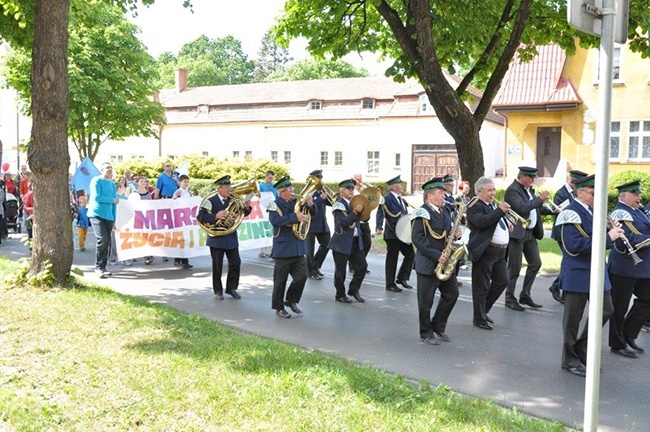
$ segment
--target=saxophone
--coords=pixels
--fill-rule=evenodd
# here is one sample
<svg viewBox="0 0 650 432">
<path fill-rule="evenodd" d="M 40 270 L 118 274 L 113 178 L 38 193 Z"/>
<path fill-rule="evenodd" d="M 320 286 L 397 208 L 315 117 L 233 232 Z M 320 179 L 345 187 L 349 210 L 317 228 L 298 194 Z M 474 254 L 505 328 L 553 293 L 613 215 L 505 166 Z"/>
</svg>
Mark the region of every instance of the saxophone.
<svg viewBox="0 0 650 432">
<path fill-rule="evenodd" d="M 447 259 L 446 264 L 438 263 L 435 269 L 435 274 L 438 279 L 442 281 L 448 280 L 454 272 L 456 265 L 461 258 L 468 252 L 465 244 L 456 247 L 454 243 L 458 232 L 460 230 L 462 218 L 467 209 L 473 205 L 478 200 L 475 196 L 468 204 L 458 203 L 458 213 L 454 221 L 454 224 L 448 235 L 447 241 L 444 249 L 442 253 Z"/>
</svg>

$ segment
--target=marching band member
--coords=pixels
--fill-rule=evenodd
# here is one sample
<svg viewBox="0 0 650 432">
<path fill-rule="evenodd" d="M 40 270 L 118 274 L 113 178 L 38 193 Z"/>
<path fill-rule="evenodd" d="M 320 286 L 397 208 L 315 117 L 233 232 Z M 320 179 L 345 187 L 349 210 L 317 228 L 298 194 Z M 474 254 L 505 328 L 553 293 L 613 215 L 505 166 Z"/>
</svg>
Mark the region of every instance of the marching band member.
<svg viewBox="0 0 650 432">
<path fill-rule="evenodd" d="M 385 228 L 383 237 L 387 246 L 387 252 L 385 262 L 386 291 L 400 292 L 403 290 L 396 285 L 399 284 L 405 288 L 412 289 L 412 286 L 408 283 L 415 258 L 415 254 L 412 245 L 402 242 L 397 236 L 395 230 L 398 221 L 400 217 L 408 213 L 406 201 L 401 197 L 404 188 L 400 175 L 386 182 L 390 188 L 389 193 L 384 196 L 384 204 L 380 205 L 376 217 L 376 231 L 378 234 L 382 232 L 382 227 L 385 221 Z M 397 264 L 400 252 L 403 256 L 403 260 L 396 278 Z"/>
<path fill-rule="evenodd" d="M 292 316 L 284 309 L 287 305 L 293 312 L 299 315 L 303 313 L 298 307 L 307 278 L 307 267 L 305 258 L 306 250 L 306 244 L 305 240 L 297 238 L 293 231 L 294 224 L 304 222 L 307 216 L 300 211 L 295 213 L 296 200 L 293 193 L 293 189 L 289 176 L 285 176 L 273 185 L 280 196 L 268 206 L 269 220 L 274 229 L 272 256 L 275 261 L 273 278 L 274 282 L 272 297 L 272 307 L 276 312 L 277 316 L 288 319 Z M 307 205 L 312 215 L 315 209 L 311 195 L 306 195 L 303 205 Z M 286 286 L 289 274 L 292 276 L 292 281 L 287 291 Z"/>
<path fill-rule="evenodd" d="M 224 300 L 223 287 L 221 279 L 223 267 L 223 258 L 225 253 L 228 260 L 228 269 L 225 293 L 236 299 L 242 298 L 237 291 L 240 277 L 241 260 L 238 249 L 239 245 L 237 231 L 233 232 L 222 236 L 208 236 L 206 243 L 210 248 L 212 263 L 212 282 L 214 294 L 220 300 Z M 229 175 L 225 175 L 214 182 L 218 192 L 209 199 L 204 201 L 197 215 L 198 221 L 204 224 L 215 225 L 217 220 L 224 220 L 228 215 L 228 209 L 231 199 L 231 181 Z M 251 210 L 250 201 L 246 201 L 244 205 L 244 216 L 250 214 Z"/>
<path fill-rule="evenodd" d="M 535 303 L 531 295 L 532 286 L 536 276 L 542 266 L 537 240 L 541 240 L 544 235 L 544 230 L 541 217 L 544 214 L 552 214 L 543 207 L 543 202 L 550 197 L 549 191 L 543 191 L 537 197 L 533 185 L 537 175 L 538 168 L 520 166 L 517 177 L 505 191 L 504 200 L 511 206 L 512 210 L 524 218 L 530 221 L 530 225 L 525 228 L 519 220 L 510 234 L 508 249 L 508 262 L 509 282 L 506 292 L 506 307 L 516 311 L 522 311 L 526 309 L 520 304 L 524 304 L 532 308 L 542 308 L 541 304 Z M 527 266 L 522 288 L 518 301 L 515 295 L 516 284 L 522 267 L 522 254 L 526 258 Z"/>
<path fill-rule="evenodd" d="M 415 259 L 416 263 L 419 324 L 420 339 L 424 342 L 431 345 L 439 345 L 441 340 L 447 342 L 451 340 L 445 332 L 448 319 L 459 296 L 459 292 L 456 277 L 453 273 L 448 280 L 442 281 L 436 277 L 435 269 L 439 263 L 443 265 L 447 263 L 447 257 L 442 253 L 446 245 L 446 240 L 452 228 L 452 219 L 448 212 L 444 212 L 444 184 L 441 177 L 437 177 L 430 180 L 423 185 L 424 195 L 424 204 L 412 214 L 412 241 L 416 248 Z M 432 318 L 431 314 L 436 289 L 440 289 L 440 300 Z"/>
<path fill-rule="evenodd" d="M 615 244 L 609 256 L 608 271 L 612 287 L 611 294 L 614 312 L 609 324 L 609 345 L 612 352 L 627 357 L 636 358 L 635 351 L 643 354 L 644 350 L 635 341 L 644 323 L 650 316 L 650 266 L 648 262 L 650 258 L 650 248 L 641 247 L 637 253 L 638 258 L 642 260 L 644 264 L 635 265 L 632 258 L 625 247 Z M 619 201 L 611 216 L 620 222 L 626 238 L 634 248 L 644 241 L 650 242 L 650 217 L 639 207 L 641 196 L 640 179 L 616 187 L 619 193 Z M 631 298 L 634 293 L 635 298 L 632 308 L 628 311 Z"/>
<path fill-rule="evenodd" d="M 310 279 L 322 280 L 323 275 L 320 269 L 329 251 L 328 245 L 331 238 L 330 231 L 326 216 L 326 208 L 332 204 L 333 197 L 328 197 L 327 193 L 323 190 L 318 190 L 313 192 L 312 198 L 317 211 L 312 218 L 307 239 L 307 268 Z M 308 174 L 322 180 L 322 170 L 315 170 Z M 314 253 L 316 240 L 318 240 L 319 246 L 318 250 Z"/>
<path fill-rule="evenodd" d="M 363 249 L 364 257 L 367 257 L 372 245 L 372 236 L 369 221 L 365 220 L 366 221 L 360 221 L 361 238 L 363 243 Z M 359 173 L 355 173 L 352 178 L 356 183 L 353 190 L 353 195 L 359 195 L 367 187 L 362 181 L 362 175 Z M 354 273 L 355 269 L 353 263 L 350 263 L 350 271 Z M 366 273 L 370 272 L 368 268 L 366 268 Z"/>
<path fill-rule="evenodd" d="M 486 330 L 492 330 L 492 321 L 487 314 L 493 305 L 507 287 L 509 281 L 506 260 L 506 251 L 509 239 L 509 230 L 503 218 L 510 209 L 510 205 L 505 202 L 500 203 L 498 207 L 494 205 L 495 188 L 493 180 L 485 177 L 480 177 L 475 184 L 475 191 L 478 198 L 475 204 L 467 210 L 468 227 L 471 231 L 467 246 L 470 261 L 472 261 L 472 293 L 474 310 L 473 315 L 474 326 Z"/>
<path fill-rule="evenodd" d="M 564 209 L 575 200 L 575 196 L 574 179 L 587 176 L 587 173 L 577 170 L 570 170 L 566 181 L 566 184 L 555 193 L 553 200 L 554 202 L 559 208 Z M 559 288 L 559 273 L 549 289 L 554 300 L 555 300 L 563 304 L 564 300 Z M 559 228 L 555 223 L 557 215 L 554 218 L 554 224 L 552 229 L 551 238 L 557 242 L 561 251 L 563 247 L 559 232 Z"/>
<path fill-rule="evenodd" d="M 349 261 L 354 270 L 353 277 L 349 285 L 348 294 L 361 303 L 366 302 L 360 295 L 359 291 L 366 273 L 367 264 L 364 252 L 364 244 L 362 240 L 362 233 L 359 221 L 359 215 L 363 210 L 363 204 L 357 204 L 354 208 L 350 208 L 350 202 L 353 196 L 356 182 L 353 178 L 339 182 L 340 198 L 332 207 L 335 226 L 329 245 L 332 251 L 335 264 L 334 284 L 336 289 L 336 295 L 335 300 L 342 303 L 351 303 L 345 292 L 346 265 Z"/>
<path fill-rule="evenodd" d="M 565 297 L 563 323 L 563 350 L 561 367 L 570 373 L 582 377 L 586 376 L 586 367 L 588 324 L 579 332 L 580 323 L 589 298 L 592 241 L 593 233 L 593 219 L 592 208 L 594 200 L 594 174 L 573 180 L 576 188 L 576 199 L 557 218 L 556 225 L 560 225 L 560 233 L 563 244 L 563 255 L 560 273 L 560 287 L 564 292 Z M 603 315 L 603 325 L 608 321 L 613 312 L 612 300 L 610 294 L 611 287 L 609 278 L 605 272 L 604 282 Z M 613 241 L 623 236 L 623 232 L 620 228 L 614 227 L 608 231 L 606 238 L 606 247 L 610 250 Z"/>
</svg>

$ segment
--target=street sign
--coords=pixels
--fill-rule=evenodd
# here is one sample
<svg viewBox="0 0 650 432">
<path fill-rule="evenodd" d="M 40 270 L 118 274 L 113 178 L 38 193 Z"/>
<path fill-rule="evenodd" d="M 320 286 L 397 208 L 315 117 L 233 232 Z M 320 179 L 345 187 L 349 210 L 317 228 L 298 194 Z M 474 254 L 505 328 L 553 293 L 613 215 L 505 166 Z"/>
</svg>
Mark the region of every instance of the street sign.
<svg viewBox="0 0 650 432">
<path fill-rule="evenodd" d="M 601 37 L 602 33 L 602 18 L 604 13 L 611 13 L 614 11 L 602 9 L 603 0 L 568 0 L 567 8 L 568 22 L 570 26 L 586 33 L 596 36 Z M 627 38 L 629 11 L 629 4 L 630 0 L 616 0 L 616 4 L 615 31 L 614 36 L 615 42 L 622 44 L 626 44 Z"/>
<path fill-rule="evenodd" d="M 621 44 L 625 44 L 627 40 L 628 25 L 629 17 L 629 6 L 630 0 L 617 0 L 617 6 L 615 22 L 615 32 L 614 36 L 615 42 Z"/>
</svg>

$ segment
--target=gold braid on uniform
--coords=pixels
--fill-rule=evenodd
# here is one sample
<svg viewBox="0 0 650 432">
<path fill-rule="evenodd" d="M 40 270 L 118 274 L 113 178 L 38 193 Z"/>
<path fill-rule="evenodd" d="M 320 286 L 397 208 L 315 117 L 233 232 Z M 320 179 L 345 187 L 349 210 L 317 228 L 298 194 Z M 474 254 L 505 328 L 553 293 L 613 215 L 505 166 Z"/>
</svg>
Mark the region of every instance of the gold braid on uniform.
<svg viewBox="0 0 650 432">
<path fill-rule="evenodd" d="M 627 226 L 634 235 L 642 235 L 642 233 L 637 230 L 639 229 L 636 229 L 631 221 L 624 221 Z"/>
<path fill-rule="evenodd" d="M 446 236 L 446 231 L 443 231 L 443 234 L 439 235 L 435 233 L 435 231 L 431 228 L 429 223 L 427 219 L 422 218 L 423 220 L 423 224 L 426 229 L 429 233 L 434 239 L 439 240 L 444 239 Z"/>
<path fill-rule="evenodd" d="M 382 204 L 382 207 L 385 214 L 393 218 L 396 218 L 402 215 L 402 214 L 401 210 L 398 214 L 394 214 L 390 212 L 385 204 Z"/>
<path fill-rule="evenodd" d="M 564 234 L 563 230 L 564 226 L 561 226 L 561 231 L 562 245 L 567 254 L 573 257 L 579 256 L 579 252 L 574 254 L 568 251 L 567 247 L 566 249 L 566 244 L 564 240 Z M 581 226 L 580 224 L 573 224 L 583 237 L 587 238 L 589 237 L 588 235 Z"/>
</svg>

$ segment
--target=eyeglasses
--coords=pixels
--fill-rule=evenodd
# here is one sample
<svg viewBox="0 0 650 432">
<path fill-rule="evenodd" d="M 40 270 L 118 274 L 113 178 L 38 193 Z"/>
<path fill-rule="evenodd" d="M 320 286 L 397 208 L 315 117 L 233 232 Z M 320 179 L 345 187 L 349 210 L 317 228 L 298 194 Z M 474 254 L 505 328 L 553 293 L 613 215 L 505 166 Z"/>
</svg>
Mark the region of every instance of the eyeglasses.
<svg viewBox="0 0 650 432">
<path fill-rule="evenodd" d="M 165 168 L 171 167 L 171 165 L 164 165 Z"/>
</svg>

